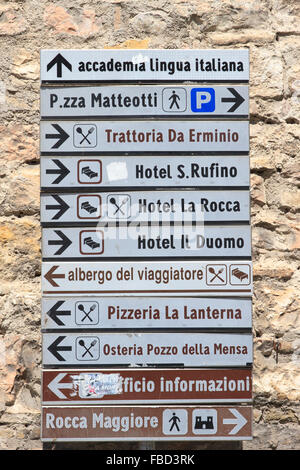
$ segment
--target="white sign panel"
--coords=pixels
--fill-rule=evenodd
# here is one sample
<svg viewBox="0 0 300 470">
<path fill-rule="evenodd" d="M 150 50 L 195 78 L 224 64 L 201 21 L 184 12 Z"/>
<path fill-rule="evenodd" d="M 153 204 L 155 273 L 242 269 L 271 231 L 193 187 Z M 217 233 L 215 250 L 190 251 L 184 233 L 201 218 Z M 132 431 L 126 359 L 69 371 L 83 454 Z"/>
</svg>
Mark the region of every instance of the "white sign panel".
<svg viewBox="0 0 300 470">
<path fill-rule="evenodd" d="M 42 295 L 88 295 L 105 296 L 110 295 L 141 296 L 150 295 L 159 296 L 163 295 L 192 296 L 199 295 L 205 297 L 210 294 L 214 296 L 229 296 L 236 295 L 244 297 L 250 297 L 252 293 L 252 262 L 226 261 L 219 261 L 206 262 L 175 261 L 144 261 L 100 262 L 46 262 L 42 263 Z"/>
<path fill-rule="evenodd" d="M 71 298 L 63 297 L 54 298 L 42 297 L 42 326 L 43 330 L 52 329 L 121 329 L 174 328 L 178 329 L 187 328 L 251 328 L 252 324 L 251 316 L 252 304 L 251 299 L 235 298 L 219 298 L 209 297 L 197 298 L 193 297 L 187 298 L 159 297 L 108 297 L 104 298 L 100 297 L 75 297 Z"/>
<path fill-rule="evenodd" d="M 177 152 L 184 153 L 191 152 L 199 154 L 220 153 L 230 154 L 235 153 L 247 153 L 249 149 L 249 121 L 140 121 L 79 121 L 42 121 L 40 126 L 41 134 L 41 152 L 49 154 L 58 152 L 64 154 L 72 153 L 77 154 L 82 152 L 89 153 L 99 156 L 99 153 L 108 153 L 112 154 L 128 152 L 133 153 L 164 153 Z"/>
<path fill-rule="evenodd" d="M 139 222 L 143 223 L 166 222 L 208 222 L 221 221 L 225 222 L 236 221 L 250 221 L 250 200 L 249 191 L 232 191 L 142 191 L 128 192 L 63 194 L 45 193 L 41 194 L 41 224 L 56 225 L 60 223 L 92 223 L 101 225 L 106 223 L 121 222 Z"/>
<path fill-rule="evenodd" d="M 41 82 L 56 82 L 61 81 L 70 82 L 135 81 L 183 81 L 187 80 L 198 81 L 237 81 L 244 82 L 249 81 L 249 49 L 183 50 L 172 49 L 164 50 L 82 50 L 41 50 Z"/>
<path fill-rule="evenodd" d="M 194 226 L 141 226 L 134 224 L 126 226 L 90 227 L 46 228 L 42 229 L 42 257 L 47 260 L 66 259 L 72 260 L 87 259 L 99 261 L 104 258 L 149 258 L 175 257 L 214 258 L 219 259 L 223 257 L 229 259 L 235 257 L 246 258 L 251 257 L 251 229 L 250 225 L 214 226 L 198 224 Z"/>
<path fill-rule="evenodd" d="M 68 333 L 64 334 L 48 333 L 43 333 L 43 364 L 48 366 L 55 365 L 71 366 L 76 365 L 102 366 L 123 365 L 130 366 L 169 365 L 206 367 L 207 366 L 243 366 L 252 364 L 252 334 L 194 333 L 174 333 L 170 334 L 160 333 L 90 333 Z"/>
<path fill-rule="evenodd" d="M 154 157 L 132 156 L 93 156 L 76 158 L 67 156 L 61 157 L 41 157 L 41 186 L 43 190 L 73 188 L 108 190 L 113 189 L 136 187 L 159 188 L 173 187 L 177 188 L 196 187 L 202 188 L 221 187 L 249 187 L 249 177 L 250 173 L 248 156 L 190 156 L 184 155 L 179 157 L 158 155 Z"/>
<path fill-rule="evenodd" d="M 77 87 L 41 88 L 41 118 L 61 117 L 68 117 L 72 118 L 79 117 L 120 117 L 124 116 L 131 117 L 159 116 L 172 118 L 177 116 L 188 117 L 210 117 L 214 118 L 239 117 L 248 117 L 249 109 L 248 86 L 205 86 L 201 85 L 191 86 L 174 84 L 174 86 L 161 85 L 157 86 L 116 86 L 86 87 Z"/>
</svg>

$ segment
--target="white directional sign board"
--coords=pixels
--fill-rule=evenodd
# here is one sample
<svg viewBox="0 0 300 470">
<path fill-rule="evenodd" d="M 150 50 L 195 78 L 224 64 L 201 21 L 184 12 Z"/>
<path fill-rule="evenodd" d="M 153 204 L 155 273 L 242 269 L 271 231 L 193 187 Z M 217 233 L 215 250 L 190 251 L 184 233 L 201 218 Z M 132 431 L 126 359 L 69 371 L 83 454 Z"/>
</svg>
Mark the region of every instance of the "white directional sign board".
<svg viewBox="0 0 300 470">
<path fill-rule="evenodd" d="M 192 367 L 223 366 L 244 366 L 252 364 L 252 335 L 248 333 L 239 334 L 233 333 L 228 334 L 222 333 L 174 333 L 170 334 L 158 333 L 73 333 L 66 334 L 44 333 L 43 338 L 43 364 L 49 366 L 53 365 L 72 366 L 82 365 L 95 366 L 104 366 L 121 365 L 132 366 L 167 365 Z"/>
<path fill-rule="evenodd" d="M 251 225 L 198 225 L 176 226 L 141 226 L 134 224 L 126 226 L 111 226 L 99 228 L 92 227 L 44 228 L 42 232 L 42 255 L 45 260 L 67 259 L 72 260 L 89 259 L 99 261 L 104 258 L 108 259 L 113 258 L 129 258 L 134 259 L 146 257 L 154 258 L 171 257 L 185 257 L 219 259 L 223 257 L 228 259 L 236 257 L 247 259 L 251 257 Z"/>
<path fill-rule="evenodd" d="M 41 440 L 46 441 L 251 440 L 252 424 L 251 393 L 253 352 L 252 321 L 253 270 L 251 256 L 249 137 L 249 49 L 201 50 L 80 50 L 42 50 L 40 63 L 41 93 L 40 152 L 41 157 L 42 293 L 42 425 Z M 223 401 L 227 406 L 209 406 Z"/>
<path fill-rule="evenodd" d="M 41 152 L 48 154 L 56 153 L 67 154 L 77 154 L 82 152 L 99 156 L 103 153 L 113 154 L 124 153 L 168 153 L 173 152 L 184 153 L 211 154 L 216 152 L 226 154 L 249 153 L 249 121 L 144 121 L 95 121 L 78 121 L 42 121 L 40 126 L 41 134 Z"/>
<path fill-rule="evenodd" d="M 41 93 L 41 118 L 61 117 L 68 117 L 72 118 L 79 117 L 95 117 L 99 118 L 110 117 L 144 117 L 148 116 L 175 117 L 210 117 L 214 118 L 239 117 L 248 118 L 249 109 L 248 86 L 206 86 L 200 85 L 192 86 L 178 85 L 172 86 L 163 85 L 153 86 L 125 86 L 77 87 L 42 88 Z"/>
<path fill-rule="evenodd" d="M 199 296 L 207 297 L 207 295 L 220 296 L 229 296 L 236 295 L 244 297 L 250 297 L 252 293 L 252 262 L 226 261 L 195 262 L 187 261 L 170 261 L 149 261 L 95 262 L 42 262 L 42 295 L 76 295 L 105 296 L 109 295 L 142 296 L 148 295 L 155 296 L 167 295 L 176 296 Z"/>
<path fill-rule="evenodd" d="M 41 77 L 42 82 L 105 82 L 128 82 L 187 81 L 232 81 L 245 82 L 249 81 L 249 49 L 201 50 L 161 50 L 82 50 L 42 50 L 40 63 Z"/>
<path fill-rule="evenodd" d="M 41 186 L 43 190 L 72 188 L 86 190 L 106 190 L 125 188 L 168 188 L 173 187 L 178 188 L 195 187 L 199 188 L 232 187 L 249 187 L 249 177 L 250 173 L 248 156 L 191 156 L 185 155 L 179 156 L 158 156 L 107 156 L 71 157 L 67 156 L 59 157 L 41 157 Z"/>
<path fill-rule="evenodd" d="M 77 329 L 102 330 L 163 328 L 165 329 L 202 328 L 251 328 L 252 324 L 251 315 L 252 306 L 251 299 L 238 298 L 193 297 L 187 298 L 159 297 L 144 297 L 140 298 L 134 297 L 93 297 L 75 297 L 70 298 L 64 297 L 49 298 L 43 296 L 42 303 L 42 329 L 46 330 L 55 329 Z"/>
<path fill-rule="evenodd" d="M 249 191 L 232 191 L 137 191 L 126 192 L 65 194 L 45 193 L 41 195 L 41 224 L 56 225 L 62 223 L 88 223 L 101 224 L 117 222 L 136 222 L 141 223 L 168 222 L 212 222 L 219 221 L 227 222 L 250 221 L 250 200 Z"/>
</svg>

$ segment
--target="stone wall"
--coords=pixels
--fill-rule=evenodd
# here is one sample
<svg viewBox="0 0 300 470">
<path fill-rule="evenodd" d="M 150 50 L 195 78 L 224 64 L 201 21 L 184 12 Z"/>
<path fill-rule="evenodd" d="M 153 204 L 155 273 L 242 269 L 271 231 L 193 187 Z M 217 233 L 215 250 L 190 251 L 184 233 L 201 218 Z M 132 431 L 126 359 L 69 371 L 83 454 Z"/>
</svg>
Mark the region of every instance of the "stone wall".
<svg viewBox="0 0 300 470">
<path fill-rule="evenodd" d="M 300 175 L 299 151 L 300 131 L 300 4 L 298 0 L 139 0 L 62 0 L 57 3 L 45 0 L 0 0 L 0 149 L 1 153 L 0 176 L 0 449 L 41 449 L 40 432 L 41 339 L 40 328 L 40 278 L 41 264 L 39 206 L 39 49 L 86 48 L 90 49 L 105 48 L 249 48 L 251 61 L 251 160 L 253 247 L 255 288 L 253 317 L 255 353 L 254 372 L 254 440 L 243 442 L 243 449 L 300 449 L 299 419 L 300 379 L 299 248 L 300 244 L 299 219 L 300 195 L 298 190 Z M 219 442 L 215 448 L 223 448 Z"/>
</svg>

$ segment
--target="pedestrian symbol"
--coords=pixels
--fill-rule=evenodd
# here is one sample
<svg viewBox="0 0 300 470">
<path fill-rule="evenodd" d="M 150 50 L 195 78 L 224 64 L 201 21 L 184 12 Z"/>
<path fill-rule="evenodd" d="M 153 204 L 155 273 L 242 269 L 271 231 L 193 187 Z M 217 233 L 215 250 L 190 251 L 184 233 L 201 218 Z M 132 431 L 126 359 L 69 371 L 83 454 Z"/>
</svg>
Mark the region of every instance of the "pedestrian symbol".
<svg viewBox="0 0 300 470">
<path fill-rule="evenodd" d="M 166 409 L 163 413 L 163 433 L 166 435 L 183 435 L 187 433 L 188 429 L 188 417 L 187 410 L 183 409 Z"/>
<path fill-rule="evenodd" d="M 169 420 L 169 422 L 172 422 L 172 424 L 170 428 L 170 433 L 172 430 L 174 426 L 178 431 L 179 433 L 180 431 L 180 430 L 177 423 L 180 422 L 180 418 L 178 416 L 177 417 L 175 411 L 174 413 L 173 411 L 172 416 Z"/>
<path fill-rule="evenodd" d="M 177 113 L 184 112 L 186 109 L 187 102 L 186 95 L 186 89 L 179 87 L 171 87 L 163 89 L 163 94 L 163 110 L 168 113 L 173 112 L 179 112 Z"/>
<path fill-rule="evenodd" d="M 169 98 L 170 104 L 171 102 L 170 107 L 170 109 L 172 109 L 174 105 L 175 105 L 177 109 L 180 109 L 178 102 L 180 101 L 180 98 L 178 94 L 177 95 L 175 89 L 174 91 L 173 89 L 172 94 Z"/>
</svg>

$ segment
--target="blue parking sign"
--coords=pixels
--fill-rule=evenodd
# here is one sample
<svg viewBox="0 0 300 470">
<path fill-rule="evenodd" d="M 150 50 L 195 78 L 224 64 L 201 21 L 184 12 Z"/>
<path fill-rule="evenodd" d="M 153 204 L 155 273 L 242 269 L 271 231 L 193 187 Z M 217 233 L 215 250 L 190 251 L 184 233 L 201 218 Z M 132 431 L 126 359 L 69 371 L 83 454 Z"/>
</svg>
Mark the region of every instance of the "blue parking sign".
<svg viewBox="0 0 300 470">
<path fill-rule="evenodd" d="M 212 88 L 193 88 L 191 91 L 191 110 L 196 113 L 209 113 L 215 111 L 215 90 Z"/>
</svg>

